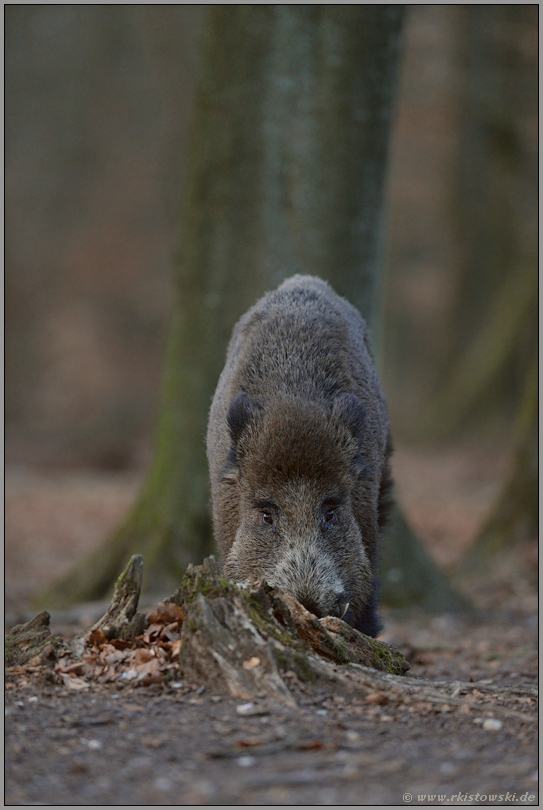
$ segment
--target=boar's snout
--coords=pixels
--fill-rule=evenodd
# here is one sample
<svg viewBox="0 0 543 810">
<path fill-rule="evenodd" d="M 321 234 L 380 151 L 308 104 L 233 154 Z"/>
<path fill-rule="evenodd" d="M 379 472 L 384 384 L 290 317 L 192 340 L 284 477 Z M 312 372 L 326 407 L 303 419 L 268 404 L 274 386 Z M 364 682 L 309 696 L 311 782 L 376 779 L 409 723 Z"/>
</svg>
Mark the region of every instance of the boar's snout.
<svg viewBox="0 0 543 810">
<path fill-rule="evenodd" d="M 308 598 L 301 598 L 300 600 L 303 606 L 310 612 L 318 618 L 322 618 L 325 616 L 330 616 L 338 618 L 343 618 L 348 611 L 349 601 L 345 592 L 338 594 L 332 603 L 325 609 L 318 604 L 316 600 L 310 597 Z"/>
</svg>

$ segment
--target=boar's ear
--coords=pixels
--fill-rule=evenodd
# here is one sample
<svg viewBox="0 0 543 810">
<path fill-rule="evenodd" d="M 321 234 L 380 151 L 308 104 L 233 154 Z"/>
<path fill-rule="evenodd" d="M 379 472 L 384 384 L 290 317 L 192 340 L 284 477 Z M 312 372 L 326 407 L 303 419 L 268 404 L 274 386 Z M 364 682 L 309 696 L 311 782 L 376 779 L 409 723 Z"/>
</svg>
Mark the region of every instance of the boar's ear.
<svg viewBox="0 0 543 810">
<path fill-rule="evenodd" d="M 334 401 L 332 409 L 332 415 L 337 416 L 343 421 L 350 430 L 355 438 L 361 438 L 365 420 L 365 410 L 360 400 L 353 394 L 345 393 L 337 396 Z"/>
<path fill-rule="evenodd" d="M 335 398 L 332 410 L 332 414 L 338 416 L 350 430 L 354 438 L 358 440 L 359 446 L 362 437 L 365 421 L 365 410 L 360 400 L 355 395 L 346 393 L 340 395 Z M 370 473 L 370 468 L 359 452 L 354 459 L 354 468 L 358 479 L 362 480 L 369 477 Z"/>
<path fill-rule="evenodd" d="M 255 420 L 261 410 L 250 398 L 244 391 L 235 397 L 230 404 L 227 416 L 227 421 L 231 437 L 234 447 L 236 446 L 244 430 L 251 421 Z"/>
<path fill-rule="evenodd" d="M 232 442 L 225 464 L 221 473 L 222 480 L 228 483 L 235 483 L 238 479 L 239 471 L 237 446 L 242 435 L 247 426 L 257 418 L 260 412 L 260 407 L 254 403 L 246 393 L 242 392 L 233 399 L 230 404 L 227 415 L 227 422 Z"/>
</svg>

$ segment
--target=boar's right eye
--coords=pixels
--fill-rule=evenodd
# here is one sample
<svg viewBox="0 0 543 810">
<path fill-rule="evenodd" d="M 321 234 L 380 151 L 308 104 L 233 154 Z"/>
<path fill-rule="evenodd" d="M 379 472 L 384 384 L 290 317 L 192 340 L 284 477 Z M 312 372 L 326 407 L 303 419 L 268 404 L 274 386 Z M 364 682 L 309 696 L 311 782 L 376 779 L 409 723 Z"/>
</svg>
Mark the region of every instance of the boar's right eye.
<svg viewBox="0 0 543 810">
<path fill-rule="evenodd" d="M 272 515 L 268 512 L 264 512 L 263 515 L 263 522 L 269 525 L 273 525 L 273 519 Z"/>
</svg>

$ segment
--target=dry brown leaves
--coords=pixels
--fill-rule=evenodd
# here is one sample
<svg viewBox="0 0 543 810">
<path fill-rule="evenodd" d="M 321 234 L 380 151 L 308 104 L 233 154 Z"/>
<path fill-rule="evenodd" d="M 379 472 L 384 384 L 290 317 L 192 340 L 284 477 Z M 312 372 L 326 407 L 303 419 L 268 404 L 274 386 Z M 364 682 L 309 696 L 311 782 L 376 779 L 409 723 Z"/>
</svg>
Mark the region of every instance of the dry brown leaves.
<svg viewBox="0 0 543 810">
<path fill-rule="evenodd" d="M 54 671 L 66 687 L 75 690 L 84 690 L 89 688 L 90 682 L 128 684 L 132 686 L 148 686 L 154 683 L 164 683 L 175 680 L 180 674 L 180 653 L 181 645 L 180 634 L 185 615 L 182 609 L 176 604 L 167 602 L 161 604 L 147 617 L 148 625 L 144 632 L 133 641 L 125 641 L 117 639 L 108 640 L 100 630 L 94 630 L 88 638 L 85 651 L 80 660 L 75 661 L 68 656 L 59 659 Z"/>
</svg>

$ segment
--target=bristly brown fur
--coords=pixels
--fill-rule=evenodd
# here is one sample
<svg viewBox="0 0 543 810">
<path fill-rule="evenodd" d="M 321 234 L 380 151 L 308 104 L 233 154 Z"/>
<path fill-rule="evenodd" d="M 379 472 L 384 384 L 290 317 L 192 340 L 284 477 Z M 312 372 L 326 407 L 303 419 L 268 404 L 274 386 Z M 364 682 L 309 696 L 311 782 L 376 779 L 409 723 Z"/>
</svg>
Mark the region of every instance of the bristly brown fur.
<svg viewBox="0 0 543 810">
<path fill-rule="evenodd" d="M 313 277 L 295 276 L 261 299 L 236 325 L 210 412 L 207 443 L 211 478 L 213 517 L 216 540 L 223 555 L 225 574 L 236 580 L 265 578 L 270 584 L 291 592 L 317 615 L 339 615 L 364 632 L 375 636 L 379 628 L 376 612 L 376 567 L 378 538 L 387 518 L 391 503 L 390 442 L 387 409 L 373 363 L 369 333 L 359 313 L 324 282 Z"/>
</svg>

